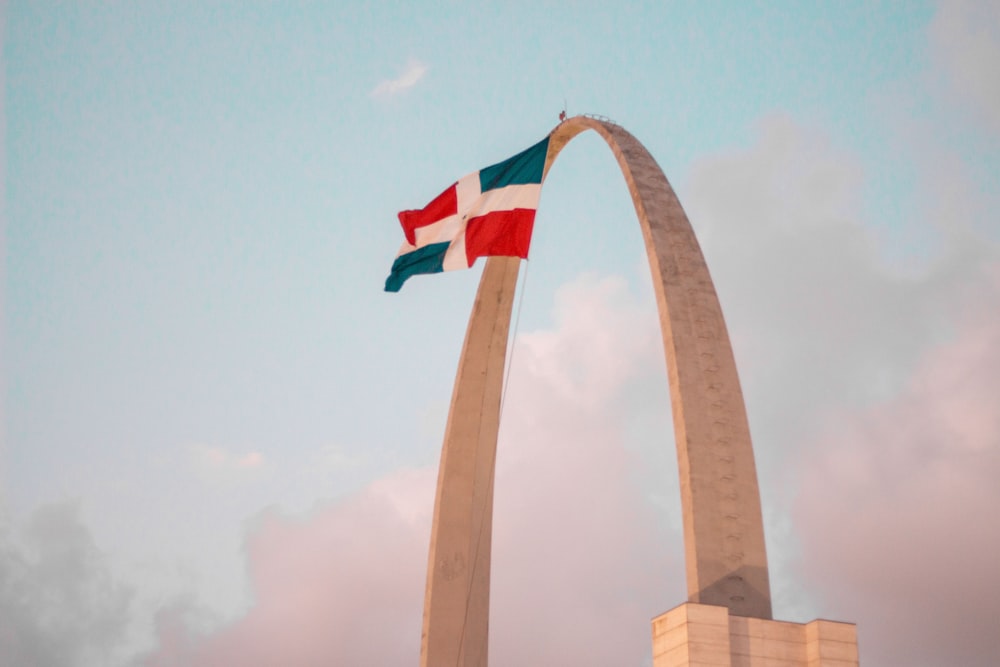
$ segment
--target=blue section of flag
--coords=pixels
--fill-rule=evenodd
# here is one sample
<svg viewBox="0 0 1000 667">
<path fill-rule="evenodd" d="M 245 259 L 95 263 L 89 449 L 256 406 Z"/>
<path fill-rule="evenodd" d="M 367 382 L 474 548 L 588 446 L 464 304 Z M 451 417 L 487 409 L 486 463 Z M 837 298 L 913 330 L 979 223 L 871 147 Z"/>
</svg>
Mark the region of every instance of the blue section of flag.
<svg viewBox="0 0 1000 667">
<path fill-rule="evenodd" d="M 504 187 L 510 185 L 541 183 L 548 149 L 549 137 L 546 138 L 522 152 L 506 160 L 480 170 L 479 175 L 481 192 Z"/>
<path fill-rule="evenodd" d="M 413 275 L 438 273 L 443 271 L 443 259 L 451 242 L 428 244 L 396 258 L 392 266 L 390 275 L 386 280 L 384 291 L 391 292 L 398 292 L 406 280 Z"/>
</svg>

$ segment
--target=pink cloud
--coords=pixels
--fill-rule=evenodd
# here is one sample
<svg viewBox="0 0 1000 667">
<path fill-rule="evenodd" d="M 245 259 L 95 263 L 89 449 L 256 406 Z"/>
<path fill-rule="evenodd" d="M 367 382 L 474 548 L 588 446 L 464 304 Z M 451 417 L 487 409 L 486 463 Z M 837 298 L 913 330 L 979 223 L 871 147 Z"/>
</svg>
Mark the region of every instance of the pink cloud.
<svg viewBox="0 0 1000 667">
<path fill-rule="evenodd" d="M 798 576 L 772 571 L 772 581 L 810 599 L 807 620 L 817 615 L 858 622 L 865 665 L 1000 664 L 992 627 L 1000 612 L 991 595 L 1000 588 L 994 556 L 1000 544 L 997 531 L 1000 374 L 1000 279 L 978 273 L 981 255 L 963 246 L 913 277 L 885 270 L 858 213 L 859 168 L 786 118 L 765 122 L 760 142 L 749 151 L 706 162 L 692 177 L 690 205 L 730 321 L 749 406 L 765 499 L 787 478 L 799 482 L 793 538 L 769 542 L 771 562 L 800 562 Z M 558 292 L 552 329 L 523 335 L 514 356 L 498 458 L 490 651 L 495 664 L 640 664 L 649 657 L 649 618 L 684 599 L 674 456 L 668 421 L 647 429 L 649 414 L 665 422 L 668 403 L 653 303 L 638 303 L 621 280 L 582 278 Z M 161 649 L 146 664 L 416 665 L 434 471 L 398 471 L 348 499 L 324 505 L 305 518 L 267 514 L 251 531 L 246 552 L 255 604 L 246 616 L 206 636 L 169 630 L 177 615 L 162 615 Z M 949 343 L 939 344 L 957 295 L 965 293 L 968 306 Z M 782 521 L 791 502 L 763 508 Z M 666 455 L 649 471 L 652 450 Z"/>
<path fill-rule="evenodd" d="M 291 517 L 272 511 L 260 516 L 247 541 L 248 574 L 255 601 L 245 617 L 204 638 L 178 629 L 178 613 L 164 615 L 158 622 L 160 646 L 144 663 L 151 666 L 198 665 L 372 665 L 404 664 L 419 648 L 420 619 L 427 540 L 434 479 L 432 469 L 402 471 L 381 480 L 348 499 L 324 506 L 307 517 Z"/>
<path fill-rule="evenodd" d="M 852 156 L 839 154 L 823 137 L 784 117 L 764 120 L 760 138 L 750 149 L 701 161 L 694 170 L 685 203 L 698 229 L 731 329 L 749 411 L 767 516 L 778 517 L 769 527 L 793 524 L 786 532 L 768 530 L 776 615 L 803 622 L 818 615 L 859 623 L 863 665 L 1000 665 L 995 626 L 1000 610 L 992 592 L 1000 588 L 994 555 L 1000 546 L 1000 523 L 993 517 L 1000 503 L 1000 331 L 1000 276 L 985 263 L 998 255 L 995 243 L 975 235 L 976 187 L 960 169 L 920 164 L 928 204 L 923 218 L 906 222 L 908 231 L 932 224 L 948 231 L 950 244 L 930 244 L 935 259 L 923 266 L 887 265 L 858 203 L 864 174 Z"/>
<path fill-rule="evenodd" d="M 680 543 L 653 509 L 640 478 L 640 467 L 648 460 L 627 447 L 625 432 L 633 410 L 621 401 L 653 359 L 664 386 L 666 380 L 653 304 L 637 303 L 622 280 L 583 278 L 563 288 L 556 296 L 554 330 L 525 335 L 519 342 L 507 400 L 508 415 L 498 455 L 491 660 L 500 665 L 582 665 L 639 664 L 650 655 L 650 619 L 683 599 L 684 574 Z M 658 439 L 666 453 L 673 457 L 670 433 Z M 665 392 L 659 409 L 669 410 Z M 666 468 L 658 476 L 670 478 Z"/>
<path fill-rule="evenodd" d="M 953 340 L 927 352 L 902 394 L 859 413 L 837 415 L 818 448 L 802 462 L 801 493 L 795 517 L 803 549 L 802 567 L 807 586 L 823 593 L 829 613 L 858 623 L 862 653 L 874 664 L 937 665 L 941 664 L 990 665 L 1000 664 L 1000 637 L 996 632 L 1000 573 L 995 556 L 1000 550 L 1000 524 L 995 516 L 1000 500 L 1000 352 L 1000 271 L 993 271 L 973 290 Z"/>
<path fill-rule="evenodd" d="M 639 463 L 625 446 L 626 411 L 620 408 L 622 391 L 645 371 L 650 354 L 659 355 L 655 314 L 647 304 L 637 304 L 622 280 L 585 278 L 559 292 L 555 329 L 523 335 L 515 356 L 498 458 L 494 540 L 491 651 L 493 664 L 640 664 L 650 654 L 649 619 L 680 601 L 684 591 L 680 544 L 669 547 L 670 535 L 637 482 Z M 266 512 L 252 529 L 247 541 L 247 570 L 255 603 L 245 616 L 206 636 L 184 628 L 182 609 L 160 614 L 158 650 L 144 661 L 149 667 L 227 665 L 400 665 L 417 664 L 427 551 L 436 469 L 404 470 L 383 478 L 350 498 L 326 504 L 304 518 Z"/>
</svg>

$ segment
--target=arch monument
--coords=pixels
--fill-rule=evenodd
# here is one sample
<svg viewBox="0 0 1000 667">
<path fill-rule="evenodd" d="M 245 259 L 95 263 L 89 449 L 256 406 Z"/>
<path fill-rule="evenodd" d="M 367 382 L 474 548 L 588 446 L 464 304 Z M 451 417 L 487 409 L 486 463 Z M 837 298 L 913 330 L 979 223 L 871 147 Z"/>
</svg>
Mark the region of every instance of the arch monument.
<svg viewBox="0 0 1000 667">
<path fill-rule="evenodd" d="M 735 661 L 755 634 L 785 633 L 781 642 L 795 644 L 793 655 L 808 658 L 807 634 L 817 635 L 823 627 L 838 651 L 852 641 L 854 625 L 819 621 L 804 625 L 772 621 L 771 597 L 757 478 L 744 402 L 729 338 L 716 292 L 696 237 L 674 191 L 651 154 L 624 128 L 606 119 L 580 115 L 561 122 L 551 133 L 542 179 L 566 143 L 585 130 L 595 130 L 611 148 L 630 191 L 646 247 L 658 309 L 667 364 L 680 483 L 688 601 L 653 621 L 654 665 L 765 663 Z M 421 667 L 486 666 L 487 658 L 494 467 L 510 320 L 520 258 L 492 257 L 487 260 L 472 310 L 455 382 L 439 468 L 429 554 L 421 644 Z M 692 653 L 710 645 L 719 661 L 711 662 Z M 806 665 L 858 664 L 855 639 L 854 662 L 788 662 Z"/>
</svg>

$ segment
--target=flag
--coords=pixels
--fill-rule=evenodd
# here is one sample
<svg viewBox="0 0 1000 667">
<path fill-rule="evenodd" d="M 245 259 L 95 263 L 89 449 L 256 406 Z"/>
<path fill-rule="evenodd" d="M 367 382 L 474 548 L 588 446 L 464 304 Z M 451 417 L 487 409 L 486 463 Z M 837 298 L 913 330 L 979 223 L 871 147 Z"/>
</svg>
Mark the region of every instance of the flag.
<svg viewBox="0 0 1000 667">
<path fill-rule="evenodd" d="M 542 178 L 549 141 L 549 137 L 506 160 L 463 177 L 453 184 L 422 209 L 402 211 L 398 214 L 406 239 L 397 256 L 385 284 L 385 291 L 397 292 L 410 276 L 472 267 L 476 258 L 486 256 L 511 256 L 527 258 L 533 225 L 540 195 Z"/>
</svg>

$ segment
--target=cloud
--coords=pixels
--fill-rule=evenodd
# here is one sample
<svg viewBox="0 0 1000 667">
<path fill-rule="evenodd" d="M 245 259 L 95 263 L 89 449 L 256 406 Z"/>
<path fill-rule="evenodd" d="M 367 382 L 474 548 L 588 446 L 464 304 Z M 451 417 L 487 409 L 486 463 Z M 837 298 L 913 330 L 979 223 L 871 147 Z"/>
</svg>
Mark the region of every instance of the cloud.
<svg viewBox="0 0 1000 667">
<path fill-rule="evenodd" d="M 7 665 L 36 665 L 48 667 L 82 667 L 114 664 L 130 618 L 131 590 L 113 581 L 107 559 L 96 547 L 89 532 L 81 522 L 78 509 L 73 503 L 41 506 L 27 520 L 18 534 L 8 531 L 0 532 L 0 663 Z"/>
<path fill-rule="evenodd" d="M 952 326 L 949 315 L 955 301 L 1000 254 L 996 242 L 967 230 L 942 247 L 918 269 L 904 272 L 886 262 L 870 213 L 861 205 L 864 171 L 854 158 L 835 149 L 824 135 L 780 115 L 762 120 L 758 141 L 748 150 L 707 158 L 696 164 L 684 191 L 685 205 L 695 225 L 726 314 L 749 404 L 751 427 L 769 442 L 757 455 L 778 464 L 788 454 L 810 445 L 802 437 L 816 429 L 821 413 L 832 408 L 856 409 L 896 395 L 904 386 L 924 352 L 947 336 Z M 951 196 L 952 184 L 931 178 L 921 192 L 923 217 L 909 220 L 911 226 L 965 227 L 969 221 L 937 203 Z"/>
<path fill-rule="evenodd" d="M 669 419 L 652 420 L 649 428 L 636 428 L 646 410 L 664 417 L 670 412 L 662 345 L 651 294 L 638 299 L 622 278 L 585 275 L 560 289 L 555 296 L 553 329 L 527 333 L 519 339 L 507 392 L 504 427 L 498 459 L 490 659 L 497 664 L 641 665 L 650 658 L 650 619 L 681 601 L 686 593 L 679 527 L 664 517 L 651 501 L 651 494 L 665 493 L 677 517 L 679 500 Z"/>
<path fill-rule="evenodd" d="M 1000 590 L 1000 573 L 994 556 L 1000 549 L 1000 527 L 994 512 L 1000 505 L 1000 414 L 1000 312 L 982 305 L 1000 303 L 1000 263 L 975 284 L 953 339 L 926 352 L 901 394 L 857 413 L 835 413 L 820 445 L 802 463 L 802 494 L 795 510 L 803 547 L 802 567 L 810 582 L 824 593 L 830 613 L 857 621 L 863 650 L 875 664 L 937 665 L 941 664 L 992 665 L 1000 663 L 1000 640 L 994 627 L 1000 610 L 994 591 Z"/>
<path fill-rule="evenodd" d="M 1000 134 L 1000 79 L 996 72 L 996 63 L 1000 62 L 1000 4 L 983 0 L 949 0 L 940 3 L 929 28 L 931 51 L 949 87 L 960 96 L 991 130 Z"/>
<path fill-rule="evenodd" d="M 165 610 L 157 620 L 159 648 L 139 662 L 145 665 L 290 665 L 344 664 L 393 665 L 407 663 L 418 650 L 430 503 L 433 496 L 434 470 L 400 471 L 377 482 L 343 502 L 327 505 L 304 517 L 292 517 L 270 510 L 259 517 L 247 541 L 247 566 L 255 603 L 245 617 L 213 633 L 203 633 L 186 623 L 192 604 Z"/>
<path fill-rule="evenodd" d="M 211 484 L 231 484 L 250 481 L 259 479 L 267 465 L 267 461 L 262 453 L 257 451 L 250 451 L 240 452 L 217 446 L 203 446 L 199 445 L 189 448 L 196 474 L 205 482 Z"/>
<path fill-rule="evenodd" d="M 410 60 L 403 71 L 397 78 L 384 80 L 377 84 L 371 92 L 372 97 L 388 97 L 396 95 L 414 87 L 418 83 L 420 82 L 428 70 L 427 66 L 421 62 L 416 60 Z"/>
<path fill-rule="evenodd" d="M 1000 547 L 1000 532 L 989 511 L 1000 504 L 1000 495 L 992 481 L 1000 471 L 1000 416 L 995 408 L 1000 391 L 1000 316 L 992 305 L 1000 301 L 1000 253 L 995 242 L 968 231 L 958 235 L 920 270 L 900 273 L 883 262 L 877 239 L 859 202 L 864 173 L 851 157 L 837 152 L 821 134 L 780 116 L 764 120 L 758 140 L 750 149 L 704 160 L 695 169 L 684 200 L 701 238 L 729 322 L 747 402 L 769 525 L 790 526 L 787 531 L 768 533 L 776 616 L 801 621 L 820 616 L 858 622 L 862 657 L 870 665 L 998 664 L 1000 649 L 990 624 L 1000 613 L 993 593 L 1000 584 L 991 555 Z M 929 205 L 912 225 L 966 226 L 970 221 L 947 206 Z M 954 182 L 927 178 L 923 198 L 932 205 L 953 197 Z M 937 167 L 921 164 L 925 176 Z"/>
<path fill-rule="evenodd" d="M 512 372 L 498 459 L 494 537 L 491 653 L 496 664 L 641 664 L 649 654 L 649 620 L 681 599 L 684 578 L 677 539 L 671 556 L 669 530 L 650 507 L 634 452 L 629 450 L 623 394 L 646 374 L 648 356 L 658 354 L 655 312 L 629 294 L 624 280 L 585 277 L 558 293 L 556 327 L 522 336 Z M 394 472 L 347 499 L 298 517 L 268 511 L 257 520 L 247 540 L 247 566 L 255 604 L 245 616 L 216 631 L 207 633 L 186 625 L 186 608 L 165 609 L 158 621 L 160 647 L 141 661 L 146 666 L 190 665 L 355 664 L 395 666 L 416 663 L 419 653 L 422 600 L 436 469 Z"/>
<path fill-rule="evenodd" d="M 762 487 L 777 618 L 804 621 L 821 616 L 860 622 L 861 650 L 870 664 L 940 662 L 954 654 L 970 665 L 997 662 L 984 621 L 1000 614 L 987 592 L 997 587 L 988 556 L 997 546 L 988 511 L 999 499 L 990 483 L 996 468 L 997 316 L 974 312 L 1000 300 L 994 267 L 1000 260 L 995 244 L 964 236 L 918 272 L 900 273 L 885 265 L 860 203 L 865 174 L 852 157 L 835 150 L 821 134 L 780 115 L 761 122 L 758 140 L 748 150 L 707 158 L 697 165 L 683 192 L 727 313 L 748 405 Z M 512 366 L 497 464 L 490 652 L 497 664 L 641 664 L 649 658 L 649 619 L 685 598 L 675 461 L 656 315 L 648 290 L 636 295 L 623 278 L 584 276 L 556 292 L 553 327 L 520 335 Z M 256 602 L 247 614 L 212 632 L 188 623 L 181 610 L 160 615 L 160 648 L 146 657 L 145 665 L 269 664 L 279 656 L 297 664 L 414 664 L 419 650 L 420 614 L 435 471 L 400 470 L 344 500 L 325 504 L 303 517 L 266 512 L 247 537 L 247 569 Z M 925 632 L 934 609 L 946 609 L 950 619 Z"/>
<path fill-rule="evenodd" d="M 820 132 L 801 126 L 786 116 L 771 116 L 760 123 L 758 140 L 748 150 L 707 158 L 696 164 L 685 190 L 685 204 L 698 233 L 726 315 L 748 401 L 751 425 L 757 440 L 769 443 L 756 454 L 767 463 L 781 461 L 787 451 L 801 446 L 801 437 L 818 405 L 864 403 L 893 393 L 934 331 L 927 324 L 934 314 L 933 303 L 962 279 L 943 270 L 919 279 L 897 275 L 882 264 L 876 238 L 865 225 L 860 201 L 863 170 L 853 158 L 836 150 Z M 960 263 L 956 256 L 947 267 Z"/>
<path fill-rule="evenodd" d="M 260 452 L 252 451 L 245 454 L 235 454 L 221 447 L 207 447 L 197 449 L 196 456 L 202 464 L 212 467 L 219 468 L 233 467 L 238 468 L 251 468 L 258 467 L 264 463 L 264 457 Z"/>
</svg>

